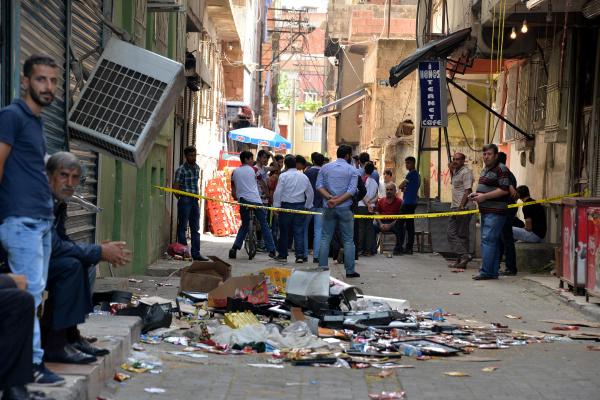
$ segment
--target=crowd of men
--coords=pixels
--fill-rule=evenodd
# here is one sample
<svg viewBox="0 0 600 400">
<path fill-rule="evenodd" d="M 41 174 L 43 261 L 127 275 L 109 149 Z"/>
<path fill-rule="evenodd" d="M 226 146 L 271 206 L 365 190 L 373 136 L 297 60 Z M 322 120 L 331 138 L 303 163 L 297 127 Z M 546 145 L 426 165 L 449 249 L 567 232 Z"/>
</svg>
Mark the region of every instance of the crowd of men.
<svg viewBox="0 0 600 400">
<path fill-rule="evenodd" d="M 2 252 L 2 261 L 9 271 L 0 275 L 0 388 L 3 400 L 14 400 L 47 398 L 40 392 L 28 392 L 25 385 L 29 383 L 45 386 L 58 386 L 64 384 L 65 379 L 49 370 L 44 361 L 78 364 L 89 364 L 109 351 L 91 345 L 94 339 L 83 337 L 77 327 L 92 310 L 91 294 L 96 272 L 95 265 L 102 261 L 107 261 L 117 266 L 130 262 L 130 254 L 124 242 L 104 242 L 100 245 L 77 243 L 70 239 L 65 226 L 67 205 L 81 179 L 82 168 L 76 156 L 67 152 L 59 152 L 47 158 L 41 110 L 52 103 L 58 82 L 58 67 L 51 58 L 44 56 L 32 56 L 24 63 L 22 85 L 24 93 L 22 97 L 0 111 L 0 245 Z M 42 295 L 45 290 L 48 294 L 40 320 L 35 310 L 42 304 Z"/>
<path fill-rule="evenodd" d="M 415 157 L 406 157 L 406 176 L 399 185 L 403 198 L 398 196 L 391 170 L 385 170 L 382 181 L 367 152 L 352 156 L 352 147 L 342 144 L 338 149 L 335 160 L 330 162 L 323 154 L 316 152 L 311 155 L 309 163 L 302 155 L 272 155 L 265 150 L 258 151 L 255 162 L 253 152 L 243 151 L 240 155 L 241 166 L 231 174 L 232 196 L 242 204 L 264 205 L 291 210 L 294 212 L 280 212 L 253 207 L 253 212 L 259 222 L 261 242 L 271 258 L 281 262 L 287 262 L 289 251 L 293 248 L 296 264 L 309 262 L 310 247 L 312 250 L 312 261 L 324 269 L 328 268 L 328 258 L 333 257 L 344 263 L 347 277 L 360 277 L 355 268 L 355 260 L 360 256 L 368 257 L 377 254 L 375 232 L 385 231 L 395 232 L 397 240 L 394 255 L 412 254 L 414 239 L 414 219 L 395 220 L 387 223 L 370 218 L 356 219 L 354 215 L 391 214 L 410 214 L 416 211 L 420 178 L 415 168 Z M 248 207 L 240 207 L 242 223 L 229 254 L 230 258 L 235 259 L 247 236 L 251 213 Z"/>
<path fill-rule="evenodd" d="M 232 173 L 232 195 L 242 204 L 265 205 L 294 211 L 282 212 L 253 209 L 259 223 L 262 241 L 270 257 L 281 262 L 287 262 L 290 249 L 294 249 L 295 263 L 309 262 L 309 251 L 312 244 L 313 262 L 327 270 L 330 256 L 344 263 L 347 277 L 359 277 L 354 265 L 359 256 L 369 257 L 376 254 L 379 234 L 395 235 L 394 255 L 412 254 L 415 235 L 414 218 L 398 218 L 393 216 L 414 214 L 418 205 L 418 194 L 421 183 L 414 156 L 405 158 L 406 174 L 397 187 L 391 170 L 385 170 L 382 181 L 367 152 L 352 156 L 351 146 L 342 145 L 337 149 L 336 160 L 331 162 L 318 152 L 312 153 L 310 162 L 300 155 L 272 155 L 265 150 L 259 150 L 256 162 L 251 151 L 245 151 L 240 154 L 242 165 Z M 452 190 L 451 211 L 457 212 L 448 219 L 447 238 L 457 260 L 448 266 L 464 270 L 472 257 L 470 227 L 474 209 L 478 208 L 481 215 L 481 246 L 482 260 L 480 272 L 472 278 L 478 280 L 496 279 L 500 275 L 517 275 L 515 241 L 542 242 L 546 233 L 545 209 L 538 203 L 523 208 L 524 222 L 516 217 L 518 208 L 513 206 L 519 199 L 524 202 L 535 201 L 531 198 L 528 186 L 517 186 L 517 181 L 506 165 L 506 154 L 499 152 L 496 145 L 490 144 L 482 148 L 484 167 L 475 189 L 473 171 L 466 166 L 466 155 L 455 153 L 449 166 Z M 242 247 L 248 231 L 250 213 L 248 208 L 241 207 L 242 224 L 228 256 L 233 259 Z M 368 217 L 373 214 L 390 215 L 389 219 Z M 500 260 L 504 258 L 506 269 L 500 272 Z"/>
</svg>

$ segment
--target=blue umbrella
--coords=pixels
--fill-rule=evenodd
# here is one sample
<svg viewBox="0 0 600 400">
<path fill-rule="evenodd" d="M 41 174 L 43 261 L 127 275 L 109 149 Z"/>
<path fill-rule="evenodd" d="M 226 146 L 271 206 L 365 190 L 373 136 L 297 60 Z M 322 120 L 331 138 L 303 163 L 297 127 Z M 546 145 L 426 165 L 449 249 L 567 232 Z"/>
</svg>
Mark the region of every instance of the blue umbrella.
<svg viewBox="0 0 600 400">
<path fill-rule="evenodd" d="M 285 149 L 292 149 L 292 144 L 288 140 L 275 132 L 262 127 L 247 127 L 233 130 L 228 133 L 229 138 L 235 141 L 253 144 L 259 146 L 266 146 L 282 150 Z"/>
</svg>

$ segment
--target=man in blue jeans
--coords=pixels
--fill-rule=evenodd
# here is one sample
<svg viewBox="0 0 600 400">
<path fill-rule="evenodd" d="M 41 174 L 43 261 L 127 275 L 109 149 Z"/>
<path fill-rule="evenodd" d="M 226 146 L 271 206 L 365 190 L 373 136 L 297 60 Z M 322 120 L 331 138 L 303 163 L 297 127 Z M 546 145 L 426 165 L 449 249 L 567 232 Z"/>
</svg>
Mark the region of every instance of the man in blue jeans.
<svg viewBox="0 0 600 400">
<path fill-rule="evenodd" d="M 262 200 L 259 193 L 256 175 L 256 171 L 253 166 L 254 162 L 254 157 L 252 153 L 248 151 L 241 151 L 240 156 L 241 166 L 234 171 L 231 178 L 231 183 L 232 197 L 242 204 L 247 204 L 259 206 L 263 206 Z M 229 251 L 229 259 L 235 259 L 237 250 L 241 249 L 249 229 L 250 213 L 248 207 L 240 206 L 240 212 L 242 223 L 235 240 L 233 246 Z M 271 231 L 266 218 L 266 213 L 264 209 L 256 208 L 254 212 L 261 226 L 264 241 L 271 258 L 276 258 L 275 247 Z"/>
<path fill-rule="evenodd" d="M 46 143 L 43 132 L 42 109 L 53 102 L 58 82 L 58 68 L 54 61 L 46 56 L 33 55 L 24 62 L 21 86 L 24 91 L 22 99 L 15 100 L 12 104 L 0 110 L 0 202 L 0 241 L 7 254 L 9 266 L 13 273 L 27 276 L 27 289 L 33 297 L 36 308 L 40 305 L 48 274 L 48 268 L 51 250 L 51 233 L 53 218 L 53 207 L 52 196 L 45 171 L 44 160 L 46 153 Z M 38 318 L 34 315 L 33 344 L 33 359 L 34 383 L 41 385 L 55 386 L 63 384 L 65 380 L 48 370 L 44 365 L 39 322 Z"/>
<path fill-rule="evenodd" d="M 318 175 L 324 163 L 325 157 L 320 153 L 314 151 L 311 155 L 313 166 L 306 171 L 306 175 L 310 181 L 313 191 L 314 196 L 313 203 L 313 207 L 311 211 L 322 213 L 323 211 L 323 199 L 320 193 L 316 188 L 316 183 Z M 319 253 L 319 249 L 322 233 L 322 215 L 308 215 L 305 220 L 304 243 L 304 256 L 308 258 L 308 228 L 311 220 L 313 220 L 314 230 L 313 253 L 313 263 L 318 263 Z"/>
<path fill-rule="evenodd" d="M 400 183 L 399 187 L 403 194 L 403 199 L 400 214 L 414 214 L 418 204 L 418 191 L 420 187 L 420 176 L 416 168 L 416 159 L 411 156 L 405 158 L 405 165 L 408 172 L 404 180 Z M 413 250 L 415 231 L 414 218 L 398 219 L 399 245 L 395 249 L 393 255 L 413 254 Z M 406 245 L 403 244 L 406 235 Z"/>
<path fill-rule="evenodd" d="M 304 173 L 296 168 L 297 159 L 291 156 L 286 156 L 284 163 L 286 169 L 280 176 L 273 197 L 273 207 L 295 210 L 306 210 L 312 208 L 314 194 L 309 180 Z M 306 261 L 304 254 L 304 231 L 306 215 L 298 213 L 282 212 L 279 215 L 279 224 L 280 234 L 278 244 L 278 253 L 277 260 L 285 262 L 288 255 L 289 233 L 293 232 L 294 243 L 296 259 L 296 263 L 302 263 Z"/>
<path fill-rule="evenodd" d="M 352 155 L 352 148 L 347 145 L 341 145 L 337 150 L 337 160 L 322 167 L 317 177 L 316 188 L 324 199 L 323 222 L 323 229 L 321 241 L 319 248 L 319 266 L 324 269 L 328 269 L 328 257 L 330 244 L 334 233 L 338 225 L 342 238 L 344 250 L 344 264 L 347 278 L 361 277 L 355 270 L 354 220 L 354 216 L 351 209 L 352 197 L 356 193 L 359 171 L 350 164 Z"/>
<path fill-rule="evenodd" d="M 189 223 L 191 238 L 191 255 L 193 260 L 202 261 L 210 260 L 200 254 L 200 242 L 199 223 L 200 215 L 198 198 L 182 195 L 175 195 L 178 199 L 177 208 L 178 215 L 177 234 L 177 242 L 187 246 L 186 230 Z M 173 184 L 173 188 L 179 190 L 193 194 L 199 195 L 199 176 L 200 168 L 196 162 L 196 148 L 193 146 L 187 146 L 184 150 L 184 154 L 186 161 L 176 170 Z"/>
<path fill-rule="evenodd" d="M 498 147 L 494 144 L 488 144 L 483 147 L 483 159 L 485 166 L 481 173 L 476 192 L 470 195 L 470 199 L 478 203 L 481 217 L 481 242 L 482 264 L 478 275 L 473 276 L 473 280 L 480 280 L 497 279 L 499 274 L 500 251 L 499 247 L 502 231 L 507 218 L 507 206 L 510 201 L 509 188 L 510 184 L 509 173 L 505 165 L 498 162 Z"/>
</svg>

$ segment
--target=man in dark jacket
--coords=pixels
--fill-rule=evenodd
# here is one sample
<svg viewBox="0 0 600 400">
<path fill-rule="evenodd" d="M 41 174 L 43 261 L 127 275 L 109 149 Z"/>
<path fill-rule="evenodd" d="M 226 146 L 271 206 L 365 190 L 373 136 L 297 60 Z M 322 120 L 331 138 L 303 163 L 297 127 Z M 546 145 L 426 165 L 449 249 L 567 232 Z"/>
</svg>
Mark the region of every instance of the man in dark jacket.
<svg viewBox="0 0 600 400">
<path fill-rule="evenodd" d="M 83 323 L 86 315 L 92 311 L 91 287 L 95 278 L 95 265 L 101 261 L 107 261 L 115 265 L 123 265 L 131 261 L 124 242 L 107 242 L 100 245 L 73 242 L 67 234 L 65 224 L 67 216 L 67 202 L 73 196 L 75 187 L 80 183 L 81 167 L 76 157 L 72 153 L 60 152 L 51 156 L 46 165 L 46 169 L 55 204 L 54 211 L 55 219 L 52 235 L 52 251 L 46 288 L 49 294 L 42 320 L 42 343 L 45 350 L 45 361 L 81 364 L 95 362 L 96 356 L 108 354 L 107 350 L 95 348 L 78 333 L 77 324 Z"/>
<path fill-rule="evenodd" d="M 0 389 L 3 393 L 2 399 L 11 400 L 40 399 L 45 398 L 42 394 L 28 392 L 26 384 L 33 382 L 32 348 L 31 343 L 33 339 L 33 324 L 23 322 L 32 320 L 34 313 L 34 298 L 26 291 L 27 285 L 27 279 L 24 275 L 0 274 Z"/>
</svg>

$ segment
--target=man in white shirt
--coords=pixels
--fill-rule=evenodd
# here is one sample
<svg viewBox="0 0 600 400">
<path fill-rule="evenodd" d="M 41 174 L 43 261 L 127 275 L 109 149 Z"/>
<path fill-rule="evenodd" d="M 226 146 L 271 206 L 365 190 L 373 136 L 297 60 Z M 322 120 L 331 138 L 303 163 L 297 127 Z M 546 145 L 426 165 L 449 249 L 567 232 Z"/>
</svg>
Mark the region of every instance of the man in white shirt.
<svg viewBox="0 0 600 400">
<path fill-rule="evenodd" d="M 303 172 L 296 169 L 296 159 L 292 156 L 287 156 L 284 161 L 286 171 L 281 174 L 273 197 L 273 206 L 287 209 L 298 210 L 309 210 L 312 208 L 314 195 L 312 187 L 308 178 Z M 283 212 L 279 214 L 279 223 L 280 235 L 278 243 L 278 255 L 276 259 L 282 261 L 286 261 L 288 254 L 288 240 L 289 232 L 293 230 L 293 237 L 295 246 L 296 263 L 301 263 L 309 260 L 304 254 L 304 222 L 307 215 L 296 213 Z"/>
<path fill-rule="evenodd" d="M 363 199 L 359 201 L 356 214 L 359 215 L 367 215 L 372 214 L 377 200 L 378 188 L 378 183 L 372 176 L 374 169 L 373 163 L 369 161 L 365 163 L 364 168 L 365 176 L 364 181 L 367 192 Z M 374 255 L 372 251 L 374 238 L 373 221 L 370 219 L 357 219 L 358 225 L 358 246 L 359 250 L 363 256 L 369 256 Z"/>
<path fill-rule="evenodd" d="M 231 178 L 231 183 L 232 197 L 237 200 L 241 204 L 248 204 L 262 206 L 262 200 L 259 194 L 255 168 L 253 167 L 254 157 L 252 153 L 248 151 L 242 151 L 240 155 L 241 166 L 234 171 Z M 229 258 L 235 259 L 237 250 L 240 250 L 246 237 L 250 220 L 250 213 L 248 207 L 240 206 L 240 212 L 242 223 L 232 247 L 229 252 Z M 260 224 L 266 246 L 269 253 L 269 257 L 275 258 L 275 247 L 271 231 L 266 218 L 266 214 L 264 209 L 255 208 L 254 212 Z"/>
</svg>

